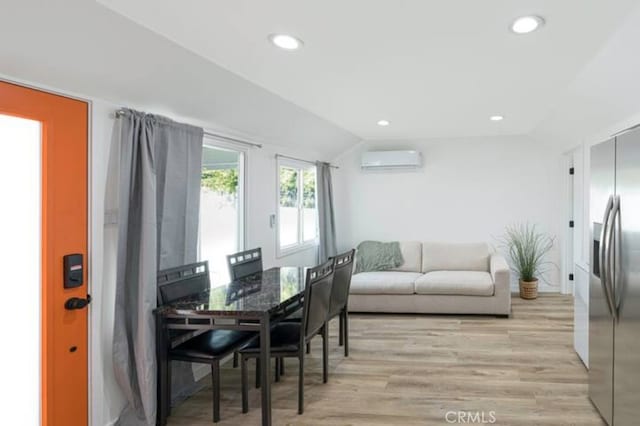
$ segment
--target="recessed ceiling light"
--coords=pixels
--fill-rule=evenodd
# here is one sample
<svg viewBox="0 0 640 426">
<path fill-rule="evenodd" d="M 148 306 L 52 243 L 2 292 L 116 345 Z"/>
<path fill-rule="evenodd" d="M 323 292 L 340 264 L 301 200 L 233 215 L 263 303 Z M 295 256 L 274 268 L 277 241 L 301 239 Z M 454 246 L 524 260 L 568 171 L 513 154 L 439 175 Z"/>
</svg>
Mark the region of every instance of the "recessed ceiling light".
<svg viewBox="0 0 640 426">
<path fill-rule="evenodd" d="M 285 34 L 272 34 L 267 37 L 271 43 L 280 48 L 286 50 L 291 51 L 300 49 L 303 45 L 303 42 L 299 39 L 293 36 Z"/>
<path fill-rule="evenodd" d="M 514 33 L 519 34 L 525 34 L 530 33 L 536 30 L 543 25 L 545 22 L 543 18 L 539 16 L 534 15 L 518 17 L 511 25 L 511 29 Z"/>
<path fill-rule="evenodd" d="M 494 115 L 490 117 L 491 122 L 492 121 L 502 121 L 504 118 L 504 116 L 500 115 Z"/>
<path fill-rule="evenodd" d="M 390 122 L 387 120 L 380 120 L 376 123 L 380 126 L 385 127 L 390 125 Z"/>
</svg>

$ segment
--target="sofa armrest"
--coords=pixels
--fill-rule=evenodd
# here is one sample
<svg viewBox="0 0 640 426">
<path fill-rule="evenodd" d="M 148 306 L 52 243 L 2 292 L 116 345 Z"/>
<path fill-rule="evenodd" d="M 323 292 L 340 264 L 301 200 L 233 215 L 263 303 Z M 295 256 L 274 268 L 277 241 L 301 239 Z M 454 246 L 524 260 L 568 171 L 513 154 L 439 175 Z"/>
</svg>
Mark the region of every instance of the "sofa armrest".
<svg viewBox="0 0 640 426">
<path fill-rule="evenodd" d="M 490 272 L 495 285 L 505 283 L 510 287 L 510 270 L 505 258 L 498 254 L 492 254 L 490 260 Z"/>
<path fill-rule="evenodd" d="M 511 300 L 511 278 L 510 269 L 508 264 L 503 256 L 495 253 L 491 255 L 490 262 L 490 271 L 494 284 L 494 295 L 496 298 L 500 313 L 507 316 L 510 314 Z"/>
</svg>

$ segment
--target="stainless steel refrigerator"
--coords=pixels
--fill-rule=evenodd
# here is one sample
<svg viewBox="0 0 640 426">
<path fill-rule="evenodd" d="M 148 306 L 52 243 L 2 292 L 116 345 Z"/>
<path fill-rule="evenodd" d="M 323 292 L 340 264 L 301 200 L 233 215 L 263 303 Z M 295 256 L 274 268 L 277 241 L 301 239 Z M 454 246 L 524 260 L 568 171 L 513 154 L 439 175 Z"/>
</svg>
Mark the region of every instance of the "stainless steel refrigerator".
<svg viewBox="0 0 640 426">
<path fill-rule="evenodd" d="M 590 211 L 591 231 L 589 325 L 589 396 L 603 418 L 610 426 L 640 425 L 640 129 L 633 129 L 591 148 L 591 172 Z"/>
</svg>

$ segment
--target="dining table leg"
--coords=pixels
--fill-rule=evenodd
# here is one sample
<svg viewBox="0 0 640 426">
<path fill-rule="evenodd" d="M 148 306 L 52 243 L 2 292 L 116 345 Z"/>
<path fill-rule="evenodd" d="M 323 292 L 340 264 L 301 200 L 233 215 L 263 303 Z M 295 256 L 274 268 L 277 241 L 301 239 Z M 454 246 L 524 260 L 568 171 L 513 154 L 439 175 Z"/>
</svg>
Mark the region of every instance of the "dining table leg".
<svg viewBox="0 0 640 426">
<path fill-rule="evenodd" d="M 268 314 L 265 314 L 262 318 L 260 324 L 260 356 L 261 390 L 262 412 L 262 426 L 271 426 L 271 396 L 270 392 L 271 384 L 271 379 L 270 375 L 271 371 L 270 364 L 270 318 Z"/>
<path fill-rule="evenodd" d="M 163 426 L 167 424 L 167 418 L 169 414 L 170 402 L 169 392 L 170 374 L 168 354 L 168 337 L 164 326 L 164 322 L 161 315 L 156 315 L 156 337 L 157 373 L 157 406 L 156 425 Z"/>
</svg>

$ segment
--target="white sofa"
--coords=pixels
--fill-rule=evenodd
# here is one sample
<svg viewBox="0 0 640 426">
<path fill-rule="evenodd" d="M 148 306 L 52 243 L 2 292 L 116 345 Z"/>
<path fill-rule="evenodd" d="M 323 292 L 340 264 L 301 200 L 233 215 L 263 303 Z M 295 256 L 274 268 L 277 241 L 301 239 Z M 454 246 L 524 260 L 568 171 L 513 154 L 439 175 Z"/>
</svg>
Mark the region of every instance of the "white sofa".
<svg viewBox="0 0 640 426">
<path fill-rule="evenodd" d="M 349 312 L 410 313 L 477 314 L 508 316 L 511 310 L 510 273 L 508 265 L 503 257 L 490 251 L 486 243 L 459 244 L 428 242 L 400 242 L 400 249 L 405 263 L 393 270 L 377 272 L 364 272 L 353 275 L 350 289 Z"/>
</svg>

